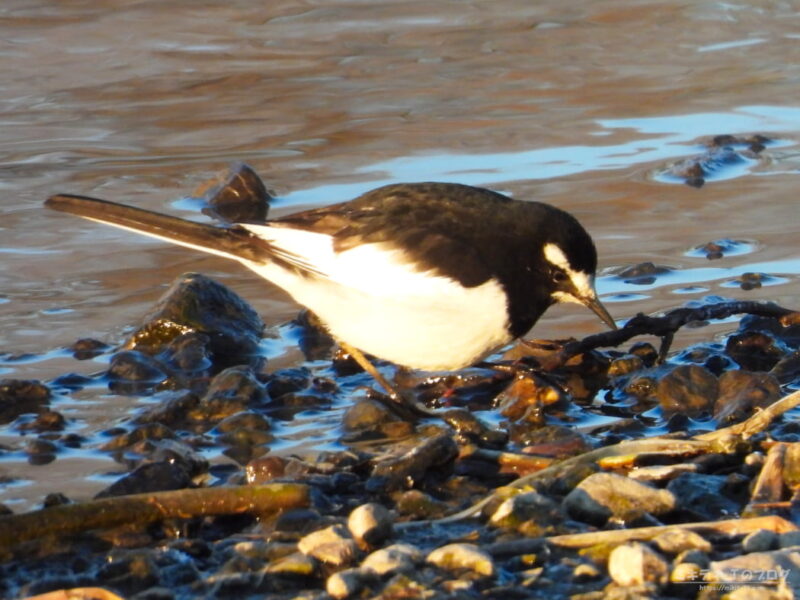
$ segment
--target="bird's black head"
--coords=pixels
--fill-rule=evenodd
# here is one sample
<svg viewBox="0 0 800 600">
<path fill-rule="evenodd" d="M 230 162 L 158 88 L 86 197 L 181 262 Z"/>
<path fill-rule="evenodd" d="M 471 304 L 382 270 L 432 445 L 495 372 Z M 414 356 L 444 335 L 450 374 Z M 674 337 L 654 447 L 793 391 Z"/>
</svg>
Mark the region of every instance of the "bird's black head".
<svg viewBox="0 0 800 600">
<path fill-rule="evenodd" d="M 526 277 L 512 285 L 516 290 L 510 294 L 512 334 L 519 336 L 524 334 L 550 305 L 561 302 L 573 302 L 581 304 L 592 310 L 609 327 L 616 328 L 614 321 L 597 297 L 594 284 L 597 262 L 597 253 L 592 239 L 578 221 L 568 213 L 548 205 L 531 202 L 526 210 L 527 230 L 524 234 L 527 258 Z"/>
</svg>

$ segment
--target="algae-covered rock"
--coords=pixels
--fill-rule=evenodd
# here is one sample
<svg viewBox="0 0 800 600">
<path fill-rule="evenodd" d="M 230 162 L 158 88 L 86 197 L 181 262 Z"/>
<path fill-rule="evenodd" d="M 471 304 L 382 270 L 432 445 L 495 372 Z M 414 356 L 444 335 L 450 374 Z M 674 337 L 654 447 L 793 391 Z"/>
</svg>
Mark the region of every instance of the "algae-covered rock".
<svg viewBox="0 0 800 600">
<path fill-rule="evenodd" d="M 258 347 L 264 325 L 255 310 L 236 294 L 225 286 L 201 274 L 187 273 L 177 278 L 158 303 L 154 311 L 145 319 L 145 323 L 128 338 L 124 347 L 149 354 L 159 354 L 177 337 L 192 332 L 202 333 L 209 337 L 208 348 L 211 361 L 217 369 L 240 364 L 255 364 L 259 362 Z"/>
</svg>

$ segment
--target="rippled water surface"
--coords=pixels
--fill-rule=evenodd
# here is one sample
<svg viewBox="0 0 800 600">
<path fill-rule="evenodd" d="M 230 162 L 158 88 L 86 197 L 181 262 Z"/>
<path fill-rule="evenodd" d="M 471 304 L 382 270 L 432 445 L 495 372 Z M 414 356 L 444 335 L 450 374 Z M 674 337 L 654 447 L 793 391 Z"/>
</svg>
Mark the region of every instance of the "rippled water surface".
<svg viewBox="0 0 800 600">
<path fill-rule="evenodd" d="M 387 182 L 437 179 L 482 185 L 523 198 L 541 199 L 572 211 L 594 235 L 603 268 L 598 287 L 617 319 L 665 310 L 708 296 L 772 300 L 790 307 L 800 306 L 800 250 L 797 213 L 800 124 L 800 15 L 795 2 L 642 1 L 530 2 L 522 0 L 418 2 L 402 1 L 277 0 L 270 2 L 117 1 L 73 2 L 6 0 L 0 6 L 0 340 L 0 377 L 49 379 L 66 372 L 89 374 L 103 370 L 102 361 L 77 361 L 60 349 L 85 336 L 115 344 L 140 320 L 176 275 L 197 270 L 225 282 L 253 304 L 275 329 L 298 312 L 287 297 L 234 264 L 42 209 L 42 200 L 56 191 L 92 195 L 190 216 L 196 208 L 182 200 L 231 161 L 241 159 L 252 166 L 278 195 L 273 215 L 343 200 Z M 30 471 L 16 432 L 0 429 L 0 442 L 8 446 L 0 475 L 14 482 L 0 486 L 0 500 L 22 506 L 53 490 L 84 498 L 104 485 L 101 474 L 115 469 L 110 460 L 82 450 Z M 763 135 L 771 140 L 761 152 L 715 170 L 700 189 L 669 175 L 669 166 L 706 152 L 706 141 L 717 134 Z M 69 418 L 73 432 L 111 428 L 146 401 L 112 395 L 100 385 L 52 405 Z M 601 328 L 592 314 L 570 306 L 554 308 L 535 330 L 536 337 L 582 336 Z M 295 364 L 299 357 L 279 331 L 264 346 L 275 366 Z M 670 269 L 650 282 L 618 275 L 626 267 L 647 262 Z M 731 324 L 680 333 L 678 346 L 724 334 Z M 736 241 L 722 258 L 711 261 L 697 248 L 720 239 Z M 327 443 L 310 418 L 288 433 Z M 761 288 L 743 290 L 738 279 L 746 272 L 763 273 Z"/>
</svg>

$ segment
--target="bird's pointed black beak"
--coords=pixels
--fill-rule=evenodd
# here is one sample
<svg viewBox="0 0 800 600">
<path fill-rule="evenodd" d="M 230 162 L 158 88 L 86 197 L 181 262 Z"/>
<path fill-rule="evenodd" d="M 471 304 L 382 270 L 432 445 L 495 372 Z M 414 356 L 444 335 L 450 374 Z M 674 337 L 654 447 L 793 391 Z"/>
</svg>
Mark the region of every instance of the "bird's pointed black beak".
<svg viewBox="0 0 800 600">
<path fill-rule="evenodd" d="M 613 318 L 595 294 L 594 296 L 580 298 L 580 302 L 595 313 L 601 320 L 613 330 L 619 329 L 618 328 Z"/>
</svg>

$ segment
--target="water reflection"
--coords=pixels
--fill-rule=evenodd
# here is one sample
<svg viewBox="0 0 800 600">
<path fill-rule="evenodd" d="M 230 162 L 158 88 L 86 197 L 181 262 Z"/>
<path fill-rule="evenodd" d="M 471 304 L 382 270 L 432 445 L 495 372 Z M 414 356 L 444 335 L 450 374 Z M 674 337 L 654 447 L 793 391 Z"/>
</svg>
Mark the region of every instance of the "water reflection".
<svg viewBox="0 0 800 600">
<path fill-rule="evenodd" d="M 369 175 L 368 181 L 351 183 L 323 185 L 286 194 L 280 200 L 288 205 L 304 205 L 345 201 L 380 185 L 409 181 L 441 180 L 484 186 L 518 180 L 552 179 L 592 171 L 627 169 L 640 164 L 657 163 L 697 153 L 703 148 L 697 145 L 699 138 L 724 133 L 734 135 L 800 130 L 800 108 L 775 106 L 746 106 L 728 112 L 691 114 L 660 117 L 598 120 L 597 124 L 609 132 L 618 129 L 632 129 L 648 137 L 611 145 L 576 145 L 538 148 L 512 152 L 480 153 L 424 153 L 377 162 L 357 169 L 355 173 Z M 745 161 L 744 164 L 715 175 L 714 179 L 730 179 L 748 174 L 755 161 Z M 786 147 L 794 144 L 790 140 L 775 141 L 773 147 Z"/>
</svg>

